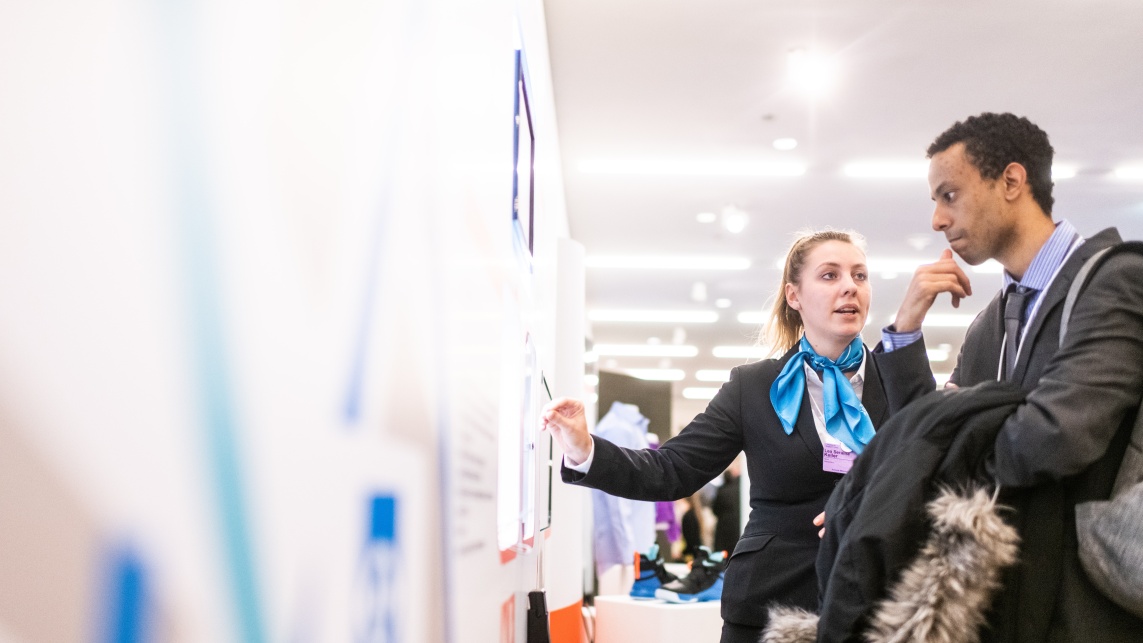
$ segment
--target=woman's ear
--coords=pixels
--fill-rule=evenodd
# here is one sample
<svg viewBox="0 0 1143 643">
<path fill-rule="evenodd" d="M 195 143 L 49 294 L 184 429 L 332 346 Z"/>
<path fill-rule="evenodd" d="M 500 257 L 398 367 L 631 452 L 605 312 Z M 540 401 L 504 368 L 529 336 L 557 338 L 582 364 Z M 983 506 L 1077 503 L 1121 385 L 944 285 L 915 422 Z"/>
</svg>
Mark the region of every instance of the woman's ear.
<svg viewBox="0 0 1143 643">
<path fill-rule="evenodd" d="M 787 283 L 785 286 L 785 300 L 792 310 L 800 311 L 800 302 L 798 299 L 798 295 L 796 287 L 791 283 Z"/>
</svg>

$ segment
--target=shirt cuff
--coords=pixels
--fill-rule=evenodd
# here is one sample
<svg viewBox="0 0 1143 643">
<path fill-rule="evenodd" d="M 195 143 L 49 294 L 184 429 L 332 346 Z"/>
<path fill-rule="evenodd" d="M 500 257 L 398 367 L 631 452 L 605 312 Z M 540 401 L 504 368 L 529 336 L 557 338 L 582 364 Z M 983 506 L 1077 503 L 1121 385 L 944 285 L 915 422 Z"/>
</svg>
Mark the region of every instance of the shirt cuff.
<svg viewBox="0 0 1143 643">
<path fill-rule="evenodd" d="M 592 438 L 591 447 L 588 456 L 585 461 L 577 465 L 571 464 L 565 454 L 563 457 L 563 465 L 570 470 L 585 474 L 588 473 L 594 457 L 594 439 Z"/>
<path fill-rule="evenodd" d="M 897 332 L 892 324 L 882 329 L 882 338 L 883 350 L 887 353 L 910 345 L 922 339 L 923 335 L 922 330 L 906 332 Z"/>
</svg>

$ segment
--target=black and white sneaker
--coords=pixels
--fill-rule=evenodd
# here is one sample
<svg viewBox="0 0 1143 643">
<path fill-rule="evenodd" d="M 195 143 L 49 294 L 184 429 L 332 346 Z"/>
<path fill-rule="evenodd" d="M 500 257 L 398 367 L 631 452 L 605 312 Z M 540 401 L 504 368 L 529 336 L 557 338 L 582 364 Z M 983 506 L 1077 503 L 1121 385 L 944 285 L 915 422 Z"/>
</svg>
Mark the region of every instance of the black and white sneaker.
<svg viewBox="0 0 1143 643">
<path fill-rule="evenodd" d="M 660 556 L 658 544 L 653 544 L 646 554 L 636 553 L 635 558 L 636 566 L 635 570 L 636 578 L 629 594 L 633 599 L 653 599 L 657 590 L 664 585 L 679 580 L 676 576 L 666 569 L 663 560 Z"/>
<path fill-rule="evenodd" d="M 723 586 L 723 578 L 728 559 L 726 551 L 712 552 L 707 547 L 700 547 L 691 566 L 691 571 L 687 576 L 677 581 L 669 583 L 656 590 L 655 597 L 672 603 L 690 603 L 720 600 Z"/>
</svg>

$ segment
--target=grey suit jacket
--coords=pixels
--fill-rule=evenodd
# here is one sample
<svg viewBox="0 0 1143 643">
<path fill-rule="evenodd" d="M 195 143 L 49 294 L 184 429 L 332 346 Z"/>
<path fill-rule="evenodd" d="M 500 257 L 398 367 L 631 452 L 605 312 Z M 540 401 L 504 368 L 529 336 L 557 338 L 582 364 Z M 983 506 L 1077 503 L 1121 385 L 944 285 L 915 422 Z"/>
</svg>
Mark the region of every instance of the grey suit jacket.
<svg viewBox="0 0 1143 643">
<path fill-rule="evenodd" d="M 1038 313 L 1028 326 L 1021 353 L 1009 379 L 1017 382 L 1029 393 L 1026 401 L 1006 422 L 997 439 L 993 473 L 1007 491 L 1004 498 L 1018 510 L 1014 520 L 1023 537 L 1022 563 L 1008 576 L 986 637 L 1007 641 L 1138 641 L 1143 634 L 1143 624 L 1102 596 L 1087 579 L 1078 563 L 1074 510 L 1075 503 L 1108 497 L 1143 391 L 1143 258 L 1133 253 L 1117 254 L 1098 271 L 1076 304 L 1064 344 L 1059 346 L 1059 331 L 1063 302 L 1070 284 L 1085 260 L 1097 251 L 1121 241 L 1118 232 L 1109 228 L 1089 239 L 1072 254 L 1045 293 Z M 964 387 L 996 378 L 1003 332 L 1001 295 L 997 295 L 969 328 L 951 382 Z"/>
</svg>

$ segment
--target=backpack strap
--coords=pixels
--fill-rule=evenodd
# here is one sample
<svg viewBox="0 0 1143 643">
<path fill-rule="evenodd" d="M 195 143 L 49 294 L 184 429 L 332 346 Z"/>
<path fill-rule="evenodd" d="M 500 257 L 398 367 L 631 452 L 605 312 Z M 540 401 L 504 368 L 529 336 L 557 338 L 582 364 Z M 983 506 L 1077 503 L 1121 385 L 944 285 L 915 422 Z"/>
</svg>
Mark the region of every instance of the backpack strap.
<svg viewBox="0 0 1143 643">
<path fill-rule="evenodd" d="M 1120 243 L 1098 251 L 1087 259 L 1072 281 L 1065 299 L 1060 325 L 1059 342 L 1062 345 L 1075 303 L 1082 291 L 1090 281 L 1093 273 L 1102 263 L 1109 256 L 1123 252 L 1133 252 L 1143 255 L 1143 241 L 1130 241 Z"/>
</svg>

